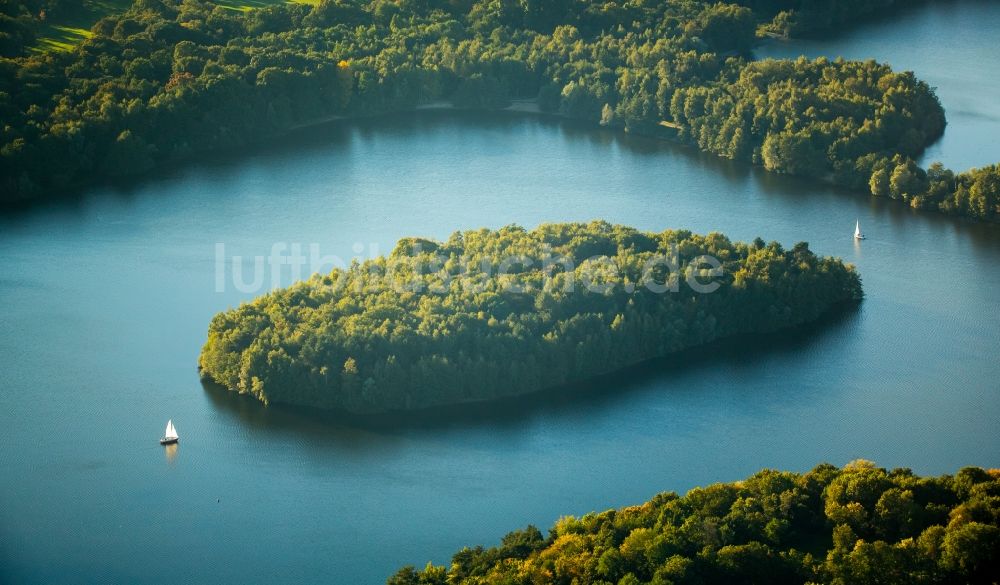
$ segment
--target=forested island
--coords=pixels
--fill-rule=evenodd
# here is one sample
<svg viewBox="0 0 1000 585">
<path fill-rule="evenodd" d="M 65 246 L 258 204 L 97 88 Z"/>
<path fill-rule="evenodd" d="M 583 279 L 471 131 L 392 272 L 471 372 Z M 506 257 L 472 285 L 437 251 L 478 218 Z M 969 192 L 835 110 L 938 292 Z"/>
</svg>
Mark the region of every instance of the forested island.
<svg viewBox="0 0 1000 585">
<path fill-rule="evenodd" d="M 825 463 L 804 474 L 764 470 L 742 481 L 693 489 L 682 497 L 668 491 L 639 506 L 560 519 L 545 537 L 535 526 L 508 534 L 496 548 L 466 548 L 455 554 L 449 567 L 429 565 L 421 572 L 407 566 L 386 581 L 388 585 L 515 585 L 552 584 L 595 585 L 798 584 L 806 583 L 919 585 L 946 584 L 990 585 L 1000 574 L 1000 470 L 968 467 L 953 476 L 919 477 L 907 469 L 886 470 L 860 459 L 840 469 Z"/>
<path fill-rule="evenodd" d="M 993 166 L 957 174 L 939 166 L 922 170 L 913 160 L 944 131 L 946 117 L 932 89 L 909 73 L 894 72 L 886 65 L 838 60 L 753 61 L 751 51 L 759 35 L 784 35 L 823 30 L 907 3 L 884 0 L 842 0 L 820 3 L 803 0 L 745 0 L 741 2 L 548 0 L 323 0 L 314 6 L 286 2 L 242 11 L 200 0 L 137 0 L 127 11 L 100 19 L 84 42 L 70 51 L 33 52 L 30 47 L 33 18 L 64 3 L 59 0 L 3 1 L 0 70 L 0 203 L 30 202 L 95 181 L 142 173 L 157 165 L 204 152 L 238 148 L 319 120 L 406 110 L 442 99 L 466 108 L 502 108 L 513 98 L 535 98 L 542 111 L 687 143 L 720 156 L 763 166 L 772 171 L 819 178 L 924 208 L 995 220 L 1000 202 L 1000 168 Z"/>
<path fill-rule="evenodd" d="M 585 224 L 547 224 L 530 231 L 520 227 L 456 232 L 445 242 L 413 238 L 402 239 L 390 255 L 318 275 L 215 316 L 199 361 L 202 375 L 230 389 L 255 396 L 264 403 L 285 403 L 337 409 L 360 413 L 412 409 L 523 394 L 608 373 L 639 362 L 734 335 L 764 333 L 813 321 L 836 305 L 861 299 L 861 282 L 854 268 L 835 259 L 816 257 L 804 242 L 787 251 L 775 242 L 734 243 L 721 234 L 695 235 L 685 231 L 644 232 L 603 222 Z"/>
</svg>

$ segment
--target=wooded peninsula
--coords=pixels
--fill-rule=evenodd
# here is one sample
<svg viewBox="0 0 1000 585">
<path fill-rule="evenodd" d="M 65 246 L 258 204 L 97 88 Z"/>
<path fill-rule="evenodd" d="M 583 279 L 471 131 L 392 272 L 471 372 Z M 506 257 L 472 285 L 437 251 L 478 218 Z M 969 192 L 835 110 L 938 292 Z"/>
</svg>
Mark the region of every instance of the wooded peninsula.
<svg viewBox="0 0 1000 585">
<path fill-rule="evenodd" d="M 280 3 L 241 11 L 202 0 L 137 0 L 129 9 L 98 20 L 85 41 L 68 51 L 32 52 L 30 45 L 37 16 L 67 9 L 63 0 L 19 0 L 0 3 L 0 116 L 0 203 L 31 202 L 91 182 L 142 173 L 158 165 L 205 152 L 242 147 L 319 120 L 406 110 L 443 100 L 465 108 L 503 108 L 514 98 L 537 99 L 540 110 L 690 144 L 718 156 L 764 166 L 768 170 L 822 179 L 922 208 L 984 219 L 997 219 L 1000 200 L 1000 166 L 956 173 L 937 165 L 922 170 L 913 160 L 945 130 L 945 114 L 932 89 L 909 72 L 895 72 L 882 64 L 839 60 L 753 61 L 751 51 L 758 37 L 822 31 L 906 4 L 892 0 L 742 0 L 738 2 L 626 0 L 323 0 L 314 5 Z"/>
<path fill-rule="evenodd" d="M 945 584 L 990 585 L 1000 573 L 1000 471 L 969 467 L 952 476 L 920 477 L 908 469 L 885 470 L 860 459 L 840 469 L 825 463 L 804 474 L 764 470 L 742 481 L 693 489 L 684 496 L 663 492 L 642 505 L 559 519 L 546 536 L 533 526 L 508 534 L 496 548 L 465 548 L 455 554 L 449 567 L 428 564 L 422 572 L 407 566 L 388 579 L 387 585 L 527 585 L 547 583 L 586 585 L 697 585 L 724 583 L 733 585 L 864 584 L 936 585 Z"/>
<path fill-rule="evenodd" d="M 202 375 L 232 390 L 251 394 L 265 403 L 286 403 L 344 410 L 358 413 L 414 409 L 524 394 L 608 373 L 640 362 L 735 335 L 765 333 L 814 321 L 834 306 L 862 299 L 861 282 L 854 268 L 835 259 L 816 257 L 804 242 L 787 251 L 775 242 L 734 243 L 721 234 L 695 235 L 685 231 L 644 232 L 603 222 L 543 225 L 531 231 L 516 226 L 454 233 L 445 243 L 412 237 L 400 241 L 391 254 L 302 281 L 215 316 L 199 361 Z"/>
</svg>

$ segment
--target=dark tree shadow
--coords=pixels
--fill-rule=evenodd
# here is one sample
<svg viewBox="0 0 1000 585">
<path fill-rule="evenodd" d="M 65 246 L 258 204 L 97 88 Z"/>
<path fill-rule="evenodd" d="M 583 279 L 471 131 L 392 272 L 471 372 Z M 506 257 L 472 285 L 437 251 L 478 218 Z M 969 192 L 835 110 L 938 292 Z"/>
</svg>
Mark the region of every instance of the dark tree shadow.
<svg viewBox="0 0 1000 585">
<path fill-rule="evenodd" d="M 382 435 L 464 428 L 485 425 L 514 428 L 526 425 L 538 416 L 575 418 L 610 408 L 628 396 L 663 391 L 663 385 L 655 383 L 668 380 L 680 373 L 690 377 L 717 367 L 749 368 L 766 358 L 782 354 L 795 355 L 823 339 L 857 326 L 859 304 L 853 303 L 836 308 L 814 323 L 763 335 L 738 336 L 641 363 L 631 367 L 587 380 L 528 394 L 483 402 L 435 407 L 421 410 L 367 415 L 275 404 L 266 407 L 254 398 L 232 392 L 210 381 L 202 380 L 206 395 L 216 408 L 238 419 L 241 423 L 265 432 L 301 432 L 325 435 L 332 440 L 352 435 L 357 431 L 370 431 Z"/>
</svg>

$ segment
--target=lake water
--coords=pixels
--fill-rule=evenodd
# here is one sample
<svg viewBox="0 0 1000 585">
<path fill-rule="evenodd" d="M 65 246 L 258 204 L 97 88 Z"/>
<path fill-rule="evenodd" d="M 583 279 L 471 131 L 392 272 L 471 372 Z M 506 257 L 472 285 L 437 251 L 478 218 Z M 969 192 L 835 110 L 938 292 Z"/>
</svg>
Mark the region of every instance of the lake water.
<svg viewBox="0 0 1000 585">
<path fill-rule="evenodd" d="M 462 545 L 493 544 L 506 532 L 532 522 L 546 529 L 559 516 L 638 503 L 658 492 L 739 479 L 763 467 L 805 471 L 823 460 L 839 464 L 861 457 L 934 475 L 969 465 L 1000 467 L 1000 294 L 1000 227 L 962 222 L 715 160 L 674 146 L 534 116 L 428 112 L 313 128 L 245 158 L 217 160 L 170 171 L 128 189 L 94 189 L 82 201 L 0 219 L 0 356 L 0 429 L 0 582 L 319 582 L 376 584 L 402 564 L 445 563 Z M 317 244 L 324 255 L 366 256 L 374 244 L 385 253 L 401 235 L 447 236 L 453 229 L 602 218 L 651 230 L 678 227 L 793 243 L 806 239 L 814 250 L 858 264 L 868 296 L 862 305 L 806 331 L 716 346 L 554 394 L 441 414 L 356 422 L 274 407 L 200 385 L 195 363 L 211 315 L 250 297 L 229 282 L 217 293 L 216 245 L 224 244 L 226 256 L 267 256 L 275 244 Z M 156 443 L 169 416 L 183 437 L 175 450 Z M 859 244 L 851 239 L 856 217 L 870 238 Z"/>
<path fill-rule="evenodd" d="M 1000 110 L 997 105 L 1000 94 L 1000 9 L 995 0 L 954 0 L 956 1 L 920 3 L 917 7 L 858 26 L 835 36 L 811 40 L 769 41 L 755 51 L 758 57 L 793 58 L 803 55 L 813 58 L 822 56 L 861 60 L 872 59 L 891 64 L 895 70 L 910 70 L 935 89 L 945 108 L 948 126 L 942 139 L 926 150 L 923 159 L 924 166 L 937 160 L 956 171 L 1000 162 Z"/>
</svg>

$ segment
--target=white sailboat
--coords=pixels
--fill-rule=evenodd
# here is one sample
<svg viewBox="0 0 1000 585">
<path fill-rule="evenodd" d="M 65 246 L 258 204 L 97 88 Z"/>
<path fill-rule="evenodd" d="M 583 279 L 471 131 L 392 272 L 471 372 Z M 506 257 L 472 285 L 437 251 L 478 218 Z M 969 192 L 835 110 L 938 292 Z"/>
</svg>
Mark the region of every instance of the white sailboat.
<svg viewBox="0 0 1000 585">
<path fill-rule="evenodd" d="M 866 238 L 865 237 L 860 228 L 860 222 L 861 221 L 857 220 L 855 233 L 854 234 L 854 238 L 858 240 L 862 240 Z"/>
<path fill-rule="evenodd" d="M 166 426 L 165 435 L 161 440 L 160 438 L 160 443 L 164 445 L 170 444 L 177 443 L 179 439 L 175 428 L 171 420 L 169 420 Z"/>
</svg>

